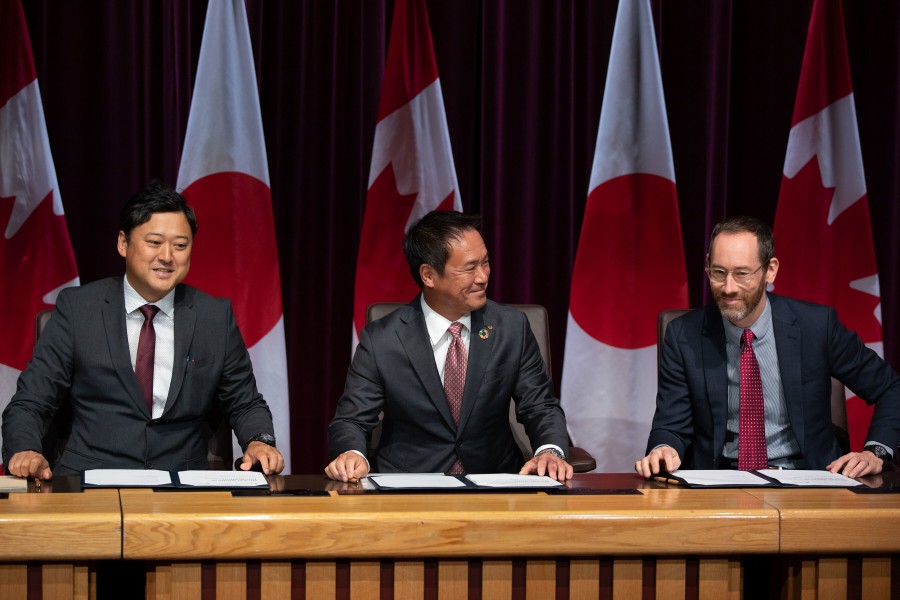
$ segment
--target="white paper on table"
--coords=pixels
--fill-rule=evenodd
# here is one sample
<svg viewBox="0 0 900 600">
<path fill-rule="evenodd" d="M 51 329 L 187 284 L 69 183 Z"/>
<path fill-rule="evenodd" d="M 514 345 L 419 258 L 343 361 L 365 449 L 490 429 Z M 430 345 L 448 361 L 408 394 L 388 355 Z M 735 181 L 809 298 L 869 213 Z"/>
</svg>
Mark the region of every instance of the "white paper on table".
<svg viewBox="0 0 900 600">
<path fill-rule="evenodd" d="M 437 473 L 404 473 L 402 474 L 376 474 L 369 475 L 369 479 L 373 481 L 381 488 L 389 489 L 444 488 L 453 488 L 466 487 L 465 483 L 455 477 Z"/>
<path fill-rule="evenodd" d="M 21 478 L 13 476 L 0 476 L 0 492 L 27 492 L 28 480 L 25 478 Z"/>
<path fill-rule="evenodd" d="M 195 487 L 222 487 L 226 488 L 245 487 L 258 487 L 263 486 L 268 487 L 268 483 L 265 477 L 261 472 L 253 471 L 224 471 L 204 470 L 178 471 L 178 477 L 181 485 Z"/>
<path fill-rule="evenodd" d="M 758 470 L 759 473 L 776 480 L 783 484 L 808 487 L 854 487 L 860 485 L 860 482 L 840 474 L 832 473 L 828 471 L 820 470 L 777 470 L 768 469 L 764 470 Z"/>
<path fill-rule="evenodd" d="M 551 478 L 546 476 L 526 475 L 499 473 L 493 474 L 474 474 L 466 475 L 467 479 L 476 485 L 483 487 L 516 488 L 553 488 L 563 486 L 564 484 Z"/>
<path fill-rule="evenodd" d="M 124 469 L 93 469 L 84 471 L 84 481 L 85 485 L 113 487 L 153 487 L 171 485 L 172 481 L 169 472 L 160 470 Z"/>
<path fill-rule="evenodd" d="M 682 470 L 680 469 L 670 473 L 690 485 L 721 486 L 772 486 L 771 482 L 760 477 L 749 471 L 729 470 L 725 469 L 717 470 Z"/>
</svg>

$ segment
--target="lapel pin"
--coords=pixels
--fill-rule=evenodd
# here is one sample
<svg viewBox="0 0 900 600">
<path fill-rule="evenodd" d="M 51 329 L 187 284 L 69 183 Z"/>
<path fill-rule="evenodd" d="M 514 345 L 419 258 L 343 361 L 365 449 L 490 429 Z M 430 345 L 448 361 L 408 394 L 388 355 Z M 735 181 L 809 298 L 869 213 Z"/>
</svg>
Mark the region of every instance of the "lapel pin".
<svg viewBox="0 0 900 600">
<path fill-rule="evenodd" d="M 480 329 L 478 333 L 479 337 L 484 340 L 488 338 L 490 334 L 490 330 L 492 330 L 494 326 L 490 325 L 485 328 Z"/>
</svg>

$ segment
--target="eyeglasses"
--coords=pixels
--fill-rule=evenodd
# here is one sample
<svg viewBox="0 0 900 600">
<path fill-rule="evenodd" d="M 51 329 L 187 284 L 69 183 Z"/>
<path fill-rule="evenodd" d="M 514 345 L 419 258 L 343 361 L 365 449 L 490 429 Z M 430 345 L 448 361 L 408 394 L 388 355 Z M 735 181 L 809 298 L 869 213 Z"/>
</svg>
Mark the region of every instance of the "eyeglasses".
<svg viewBox="0 0 900 600">
<path fill-rule="evenodd" d="M 707 267 L 706 272 L 710 280 L 715 283 L 724 283 L 729 273 L 731 274 L 734 281 L 738 284 L 745 284 L 754 280 L 757 273 L 767 265 L 767 262 L 760 265 L 757 269 L 750 271 L 744 269 L 734 270 L 728 270 L 717 267 Z"/>
</svg>

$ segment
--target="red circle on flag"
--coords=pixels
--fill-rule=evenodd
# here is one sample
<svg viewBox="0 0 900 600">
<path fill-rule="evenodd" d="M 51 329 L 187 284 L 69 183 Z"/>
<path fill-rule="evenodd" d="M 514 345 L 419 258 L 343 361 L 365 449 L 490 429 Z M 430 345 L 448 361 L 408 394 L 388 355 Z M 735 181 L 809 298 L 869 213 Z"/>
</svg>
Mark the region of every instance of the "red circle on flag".
<svg viewBox="0 0 900 600">
<path fill-rule="evenodd" d="M 656 341 L 656 321 L 658 313 L 665 309 L 687 307 L 688 297 L 683 248 L 675 185 L 669 179 L 647 174 L 629 174 L 612 179 L 596 187 L 589 195 L 573 274 L 570 307 L 573 318 L 584 331 L 598 341 L 618 348 L 633 349 L 654 345 Z"/>
<path fill-rule="evenodd" d="M 281 287 L 270 190 L 266 184 L 246 174 L 234 172 L 224 172 L 206 176 L 189 185 L 182 193 L 196 213 L 198 229 L 193 248 L 190 273 L 185 281 L 213 296 L 224 296 L 232 301 L 238 324 L 247 347 L 252 347 L 272 329 L 282 315 Z"/>
</svg>

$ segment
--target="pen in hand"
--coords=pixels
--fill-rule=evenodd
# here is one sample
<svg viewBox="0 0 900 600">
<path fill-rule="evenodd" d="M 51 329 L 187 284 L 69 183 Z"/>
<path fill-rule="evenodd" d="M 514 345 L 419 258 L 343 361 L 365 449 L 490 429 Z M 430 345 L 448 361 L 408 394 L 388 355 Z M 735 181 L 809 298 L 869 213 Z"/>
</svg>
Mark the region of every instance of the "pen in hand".
<svg viewBox="0 0 900 600">
<path fill-rule="evenodd" d="M 678 480 L 658 475 L 651 478 L 655 481 L 670 484 L 680 485 L 683 483 Z"/>
</svg>

